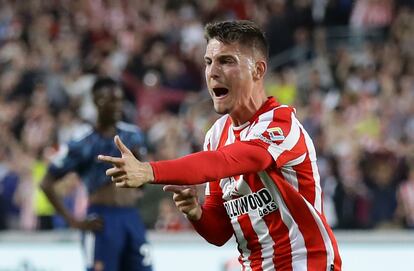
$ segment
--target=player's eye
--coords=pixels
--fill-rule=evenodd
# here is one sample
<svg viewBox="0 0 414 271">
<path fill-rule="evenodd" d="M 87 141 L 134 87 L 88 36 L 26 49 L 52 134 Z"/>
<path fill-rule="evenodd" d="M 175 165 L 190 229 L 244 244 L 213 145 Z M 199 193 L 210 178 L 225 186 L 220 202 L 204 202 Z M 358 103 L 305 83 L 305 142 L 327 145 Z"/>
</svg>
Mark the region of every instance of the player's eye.
<svg viewBox="0 0 414 271">
<path fill-rule="evenodd" d="M 229 57 L 226 57 L 220 60 L 222 61 L 219 61 L 223 64 L 231 64 L 235 62 L 233 58 Z"/>
</svg>

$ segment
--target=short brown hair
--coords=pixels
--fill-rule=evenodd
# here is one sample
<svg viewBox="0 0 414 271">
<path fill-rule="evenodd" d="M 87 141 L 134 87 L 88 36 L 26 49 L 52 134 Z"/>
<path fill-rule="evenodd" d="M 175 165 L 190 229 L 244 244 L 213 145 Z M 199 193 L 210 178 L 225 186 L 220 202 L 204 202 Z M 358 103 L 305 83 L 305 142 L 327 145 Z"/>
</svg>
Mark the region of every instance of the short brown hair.
<svg viewBox="0 0 414 271">
<path fill-rule="evenodd" d="M 205 27 L 205 36 L 207 43 L 212 39 L 216 39 L 221 42 L 226 43 L 232 43 L 236 42 L 245 46 L 251 47 L 257 50 L 268 60 L 268 43 L 265 36 L 264 32 L 260 29 L 258 25 L 251 21 L 245 20 L 236 20 L 232 21 L 224 21 L 220 22 L 208 23 Z"/>
</svg>

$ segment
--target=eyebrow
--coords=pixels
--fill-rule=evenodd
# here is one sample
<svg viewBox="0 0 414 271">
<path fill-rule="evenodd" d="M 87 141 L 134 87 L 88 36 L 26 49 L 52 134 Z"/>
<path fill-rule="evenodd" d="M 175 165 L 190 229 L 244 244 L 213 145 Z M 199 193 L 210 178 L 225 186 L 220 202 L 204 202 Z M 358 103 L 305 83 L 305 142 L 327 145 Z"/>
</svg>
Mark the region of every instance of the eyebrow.
<svg viewBox="0 0 414 271">
<path fill-rule="evenodd" d="M 229 54 L 224 54 L 216 56 L 216 59 L 220 59 L 229 57 L 235 59 L 236 59 L 233 55 Z M 212 58 L 208 56 L 204 56 L 204 60 L 211 60 Z"/>
</svg>

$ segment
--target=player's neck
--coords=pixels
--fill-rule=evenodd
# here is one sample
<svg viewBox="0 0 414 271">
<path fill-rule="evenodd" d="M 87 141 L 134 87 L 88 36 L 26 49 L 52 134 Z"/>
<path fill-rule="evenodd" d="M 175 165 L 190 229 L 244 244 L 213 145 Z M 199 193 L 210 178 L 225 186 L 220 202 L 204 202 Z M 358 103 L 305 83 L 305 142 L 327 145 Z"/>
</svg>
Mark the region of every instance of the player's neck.
<svg viewBox="0 0 414 271">
<path fill-rule="evenodd" d="M 96 126 L 96 129 L 102 136 L 107 137 L 114 137 L 116 134 L 116 127 L 115 123 L 111 123 L 99 122 L 99 120 Z"/>
<path fill-rule="evenodd" d="M 257 97 L 252 97 L 252 99 L 247 103 L 242 106 L 238 107 L 237 110 L 233 111 L 230 115 L 233 125 L 237 127 L 242 125 L 249 121 L 263 105 L 266 102 L 267 98 L 264 94 Z"/>
</svg>

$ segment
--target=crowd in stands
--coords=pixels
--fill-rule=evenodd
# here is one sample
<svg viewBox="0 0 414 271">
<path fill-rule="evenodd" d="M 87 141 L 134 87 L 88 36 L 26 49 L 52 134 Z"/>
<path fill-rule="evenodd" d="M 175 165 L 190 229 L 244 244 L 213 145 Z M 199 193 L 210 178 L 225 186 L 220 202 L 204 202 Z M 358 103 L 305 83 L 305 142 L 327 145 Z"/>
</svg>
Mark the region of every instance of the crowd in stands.
<svg viewBox="0 0 414 271">
<path fill-rule="evenodd" d="M 295 107 L 299 118 L 316 144 L 321 183 L 325 196 L 324 207 L 329 223 L 338 229 L 414 228 L 414 0 L 262 0 L 186 0 L 90 0 L 22 1 L 0 0 L 0 229 L 32 230 L 50 228 L 42 223 L 42 217 L 54 216 L 53 229 L 67 226 L 56 216 L 38 186 L 45 172 L 48 160 L 58 149 L 59 145 L 71 139 L 87 123 L 94 123 L 96 114 L 91 98 L 90 89 L 97 75 L 108 75 L 121 82 L 126 97 L 124 119 L 141 127 L 145 133 L 149 150 L 147 159 L 171 159 L 202 149 L 204 134 L 218 116 L 214 113 L 204 84 L 203 59 L 205 44 L 203 29 L 205 22 L 228 19 L 250 19 L 261 25 L 266 32 L 270 46 L 270 57 L 266 88 L 267 92 L 281 102 Z M 191 228 L 166 198 L 170 197 L 158 188 L 146 187 L 138 206 L 149 227 L 166 231 L 187 230 Z M 77 216 L 83 216 L 87 202 L 85 190 L 77 176 L 69 175 L 57 188 L 65 197 L 65 202 Z"/>
</svg>

